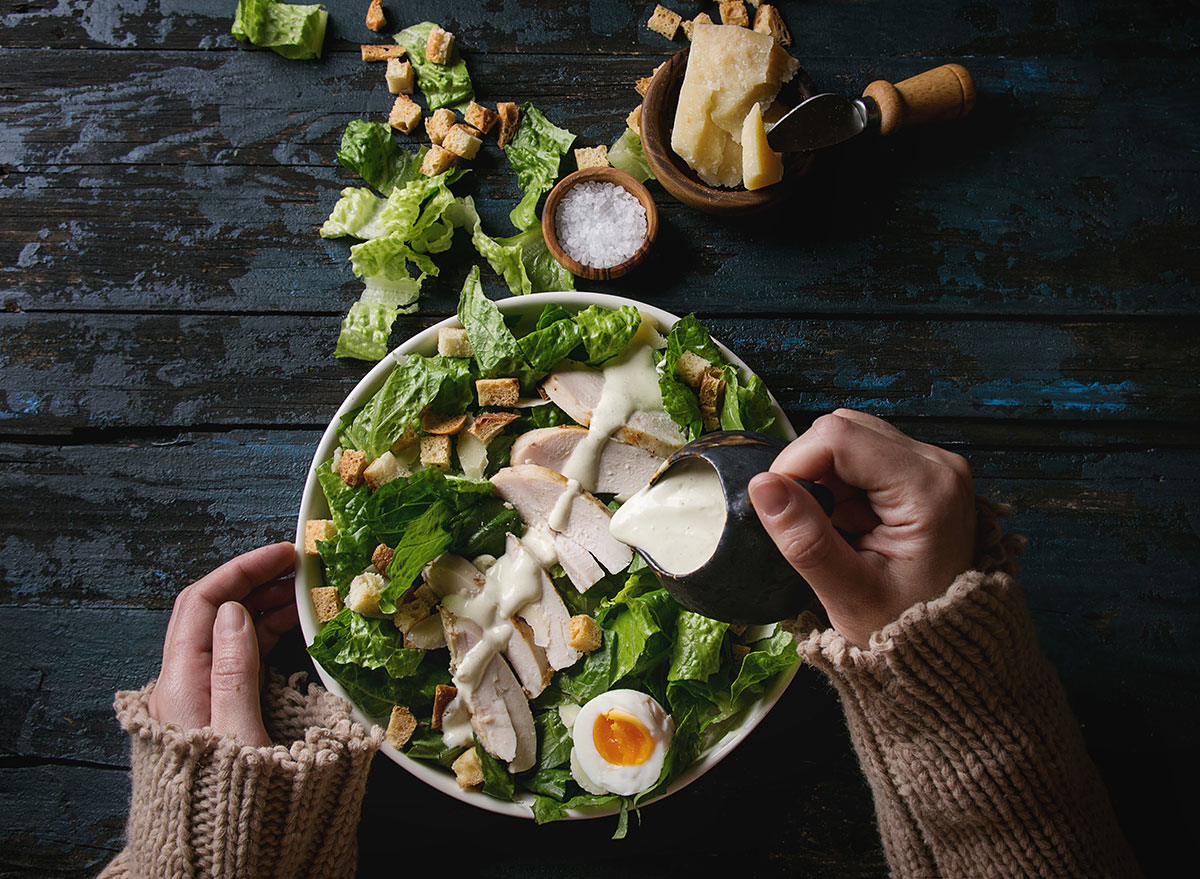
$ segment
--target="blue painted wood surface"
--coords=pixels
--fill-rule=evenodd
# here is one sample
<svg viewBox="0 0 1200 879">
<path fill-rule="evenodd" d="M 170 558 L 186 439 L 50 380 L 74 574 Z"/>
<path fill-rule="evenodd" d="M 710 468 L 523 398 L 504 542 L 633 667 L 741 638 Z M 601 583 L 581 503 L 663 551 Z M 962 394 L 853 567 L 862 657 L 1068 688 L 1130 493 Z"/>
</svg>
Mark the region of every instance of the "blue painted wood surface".
<svg viewBox="0 0 1200 879">
<path fill-rule="evenodd" d="M 983 491 L 1015 505 L 1012 527 L 1031 539 L 1022 581 L 1045 649 L 1057 666 L 1134 848 L 1150 875 L 1175 866 L 1190 828 L 1192 744 L 1200 711 L 1200 401 L 1199 116 L 1194 96 L 1200 23 L 1192 3 L 947 0 L 925 4 L 780 2 L 796 42 L 792 50 L 819 86 L 847 93 L 954 59 L 972 68 L 981 92 L 975 113 L 958 123 L 851 146 L 822 160 L 787 209 L 736 224 L 687 211 L 655 186 L 663 227 L 648 264 L 602 288 L 701 316 L 763 376 L 798 425 L 842 404 L 881 414 L 915 436 L 967 454 Z M 302 64 L 237 46 L 228 32 L 234 0 L 64 0 L 0 8 L 0 536 L 0 876 L 92 876 L 120 845 L 127 791 L 125 741 L 111 717 L 111 693 L 154 674 L 171 600 L 178 589 L 233 553 L 292 534 L 303 476 L 323 425 L 367 366 L 331 357 L 339 320 L 358 293 L 342 242 L 321 241 L 315 231 L 351 176 L 333 158 L 348 120 L 383 117 L 390 102 L 378 67 L 358 60 L 366 2 L 333 0 L 324 60 Z M 831 692 L 804 672 L 775 712 L 735 755 L 691 788 L 655 807 L 621 844 L 596 822 L 536 828 L 439 799 L 385 760 L 374 767 L 360 839 L 364 866 L 390 856 L 397 809 L 409 834 L 432 839 L 460 820 L 500 847 L 481 876 L 556 875 L 586 852 L 576 875 L 653 875 L 735 868 L 759 875 L 885 876 L 870 803 Z M 679 48 L 643 27 L 654 3 L 499 0 L 492 2 L 385 2 L 392 23 L 437 19 L 457 33 L 482 100 L 532 100 L 587 145 L 612 142 L 638 97 L 631 84 Z M 487 229 L 502 234 L 518 190 L 502 153 L 489 144 L 460 189 L 475 196 Z M 449 314 L 474 251 L 456 245 L 414 315 L 398 321 L 393 343 Z M 282 669 L 306 666 L 295 637 L 274 658 Z"/>
</svg>

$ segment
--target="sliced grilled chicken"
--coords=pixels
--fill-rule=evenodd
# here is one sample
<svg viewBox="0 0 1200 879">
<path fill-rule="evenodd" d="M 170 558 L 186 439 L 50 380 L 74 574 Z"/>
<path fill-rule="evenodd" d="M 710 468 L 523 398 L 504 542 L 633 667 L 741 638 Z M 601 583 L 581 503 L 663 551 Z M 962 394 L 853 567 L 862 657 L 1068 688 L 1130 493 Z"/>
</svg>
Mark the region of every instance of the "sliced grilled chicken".
<svg viewBox="0 0 1200 879">
<path fill-rule="evenodd" d="M 605 380 L 602 372 L 577 364 L 565 362 L 543 381 L 542 388 L 549 398 L 579 424 L 590 425 L 593 411 L 600 401 Z M 687 441 L 666 411 L 636 411 L 628 420 L 625 426 L 618 429 L 613 435 L 616 440 L 626 444 L 636 446 L 661 458 L 667 457 Z"/>
<path fill-rule="evenodd" d="M 424 580 L 440 599 L 450 594 L 456 594 L 471 598 L 483 589 L 485 582 L 485 575 L 476 568 L 470 561 L 451 553 L 443 553 L 427 565 L 422 573 Z"/>
<path fill-rule="evenodd" d="M 584 593 L 593 585 L 604 576 L 604 572 L 589 552 L 574 541 L 559 532 L 553 536 L 559 563 L 578 592 Z"/>
<path fill-rule="evenodd" d="M 528 698 L 535 698 L 543 692 L 550 681 L 554 671 L 548 663 L 545 651 L 535 643 L 535 636 L 528 624 L 518 617 L 513 619 L 513 632 L 505 652 L 505 656 L 521 684 Z"/>
<path fill-rule="evenodd" d="M 571 666 L 581 657 L 582 653 L 569 645 L 569 624 L 570 616 L 561 597 L 549 576 L 543 570 L 541 574 L 542 595 L 518 610 L 517 615 L 530 629 L 534 643 L 544 651 L 551 668 L 558 670 Z M 506 555 L 525 552 L 518 539 L 509 534 L 506 545 Z"/>
<path fill-rule="evenodd" d="M 503 468 L 491 478 L 501 497 L 515 508 L 525 521 L 549 526 L 549 518 L 561 493 L 567 489 L 567 479 L 560 474 L 541 466 L 527 464 Z M 569 538 L 592 554 L 607 571 L 615 573 L 625 569 L 632 559 L 632 549 L 612 536 L 609 530 L 610 510 L 596 498 L 587 492 L 580 492 L 571 501 L 569 518 L 561 531 Z"/>
<path fill-rule="evenodd" d="M 617 494 L 632 493 L 645 486 L 665 459 L 641 447 L 609 439 L 602 448 L 597 471 L 596 492 Z M 574 426 L 562 426 L 532 430 L 520 435 L 511 448 L 511 465 L 536 464 L 561 473 L 578 445 L 588 434 L 587 429 Z"/>
<path fill-rule="evenodd" d="M 458 692 L 471 716 L 471 724 L 485 750 L 495 757 L 508 763 L 510 772 L 520 772 L 533 766 L 536 758 L 536 733 L 529 704 L 521 687 L 509 666 L 501 656 L 495 654 L 485 667 L 475 687 L 468 692 L 461 685 Z M 458 617 L 443 607 L 440 611 L 451 658 L 451 669 L 457 675 L 460 665 L 472 648 L 482 640 L 482 630 L 469 619 Z"/>
</svg>

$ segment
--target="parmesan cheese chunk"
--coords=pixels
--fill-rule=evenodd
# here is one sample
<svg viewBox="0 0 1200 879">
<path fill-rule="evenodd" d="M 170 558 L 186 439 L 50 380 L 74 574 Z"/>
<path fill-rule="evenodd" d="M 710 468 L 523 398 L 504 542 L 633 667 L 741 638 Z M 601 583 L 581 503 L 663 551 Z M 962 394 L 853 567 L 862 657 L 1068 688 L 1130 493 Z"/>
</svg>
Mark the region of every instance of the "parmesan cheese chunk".
<svg viewBox="0 0 1200 879">
<path fill-rule="evenodd" d="M 742 128 L 742 162 L 743 184 L 747 190 L 757 190 L 780 181 L 783 176 L 783 166 L 781 155 L 771 150 L 767 140 L 765 127 L 759 105 L 755 103 L 747 115 Z"/>
<path fill-rule="evenodd" d="M 709 185 L 732 187 L 742 183 L 742 128 L 752 105 L 770 105 L 781 85 L 795 74 L 800 65 L 769 36 L 739 26 L 698 24 L 694 27 L 687 69 L 681 89 L 671 140 L 672 149 Z"/>
</svg>

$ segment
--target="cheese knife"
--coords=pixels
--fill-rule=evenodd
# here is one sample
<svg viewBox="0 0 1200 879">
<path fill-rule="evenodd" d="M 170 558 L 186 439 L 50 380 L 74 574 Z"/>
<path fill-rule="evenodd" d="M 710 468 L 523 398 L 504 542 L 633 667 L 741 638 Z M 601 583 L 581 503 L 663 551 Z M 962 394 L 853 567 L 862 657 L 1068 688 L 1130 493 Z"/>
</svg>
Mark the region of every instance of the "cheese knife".
<svg viewBox="0 0 1200 879">
<path fill-rule="evenodd" d="M 767 143 L 776 152 L 810 151 L 832 146 L 864 133 L 891 134 L 906 125 L 960 118 L 970 112 L 975 102 L 975 87 L 971 74 L 959 64 L 946 64 L 894 84 L 881 80 L 871 82 L 858 100 L 826 92 L 805 100 L 781 118 L 767 130 Z"/>
</svg>

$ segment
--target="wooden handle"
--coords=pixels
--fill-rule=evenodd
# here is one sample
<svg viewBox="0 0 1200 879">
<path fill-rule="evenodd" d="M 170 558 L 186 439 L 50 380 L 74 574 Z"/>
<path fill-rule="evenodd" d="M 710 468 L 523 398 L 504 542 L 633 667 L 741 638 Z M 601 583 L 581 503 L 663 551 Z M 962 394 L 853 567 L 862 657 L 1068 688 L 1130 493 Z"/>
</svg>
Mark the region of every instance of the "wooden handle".
<svg viewBox="0 0 1200 879">
<path fill-rule="evenodd" d="M 947 64 L 894 84 L 881 80 L 873 82 L 864 90 L 863 95 L 875 100 L 880 110 L 880 135 L 890 135 L 905 125 L 960 118 L 970 112 L 975 102 L 976 90 L 971 74 L 960 64 Z"/>
</svg>

